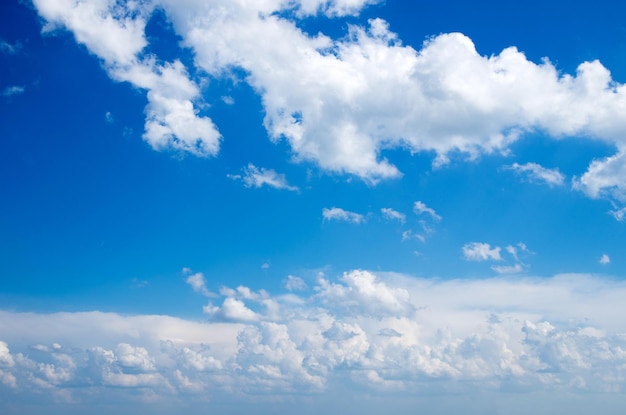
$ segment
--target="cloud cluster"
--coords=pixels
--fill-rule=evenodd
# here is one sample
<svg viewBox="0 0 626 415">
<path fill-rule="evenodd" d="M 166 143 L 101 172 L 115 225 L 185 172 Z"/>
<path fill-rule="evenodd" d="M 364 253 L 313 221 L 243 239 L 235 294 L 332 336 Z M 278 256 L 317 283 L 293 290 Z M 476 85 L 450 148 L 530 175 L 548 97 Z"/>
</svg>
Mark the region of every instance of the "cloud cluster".
<svg viewBox="0 0 626 415">
<path fill-rule="evenodd" d="M 246 80 L 262 98 L 267 132 L 272 140 L 287 140 L 297 159 L 314 161 L 325 170 L 355 174 L 370 182 L 402 175 L 398 168 L 380 155 L 382 150 L 392 148 L 436 152 L 436 164 L 446 163 L 451 153 L 462 152 L 473 158 L 484 153 L 506 151 L 507 146 L 526 132 L 541 131 L 552 137 L 580 136 L 603 140 L 616 146 L 616 155 L 595 162 L 575 182 L 578 188 L 592 197 L 608 196 L 624 201 L 624 142 L 626 88 L 612 79 L 609 70 L 597 61 L 580 63 L 575 75 L 563 74 L 546 59 L 539 63 L 532 62 L 513 46 L 491 56 L 480 56 L 470 38 L 459 33 L 442 34 L 429 39 L 418 49 L 404 44 L 382 19 L 372 19 L 365 25 L 348 25 L 348 35 L 335 40 L 322 33 L 311 35 L 298 28 L 298 19 L 317 15 L 321 18 L 355 15 L 374 0 L 267 0 L 253 3 L 245 0 L 187 1 L 170 0 L 132 1 L 94 0 L 87 2 L 33 0 L 38 12 L 47 21 L 46 30 L 63 27 L 73 32 L 76 40 L 102 59 L 111 77 L 149 91 L 145 138 L 154 148 L 174 148 L 201 155 L 217 154 L 220 135 L 210 118 L 199 116 L 193 102 L 199 98 L 199 90 L 180 61 L 159 64 L 157 57 L 144 55 L 146 22 L 155 8 L 163 9 L 185 46 L 194 50 L 195 66 L 210 77 L 232 77 L 242 69 Z M 532 164 L 513 168 L 554 185 L 562 182 L 557 172 L 542 170 Z"/>
<path fill-rule="evenodd" d="M 489 243 L 476 242 L 472 242 L 464 245 L 461 250 L 465 260 L 469 261 L 482 262 L 486 261 L 495 262 L 500 262 L 506 258 L 501 255 L 502 248 L 498 246 L 492 247 Z M 505 251 L 514 264 L 504 264 L 492 265 L 490 268 L 499 274 L 516 274 L 522 272 L 526 266 L 519 258 L 532 253 L 523 242 L 521 242 L 515 245 L 506 245 Z"/>
<path fill-rule="evenodd" d="M 578 392 L 623 392 L 626 369 L 626 340 L 623 336 L 626 286 L 623 282 L 582 275 L 566 275 L 537 279 L 433 280 L 353 269 L 332 282 L 321 275 L 311 290 L 298 283 L 299 295 L 291 293 L 273 296 L 262 290 L 257 293 L 244 286 L 220 289 L 222 306 L 211 306 L 210 321 L 202 323 L 165 316 L 128 316 L 98 312 L 41 314 L 0 311 L 0 395 L 5 403 L 33 390 L 43 400 L 104 398 L 123 394 L 124 399 L 170 402 L 178 396 L 200 400 L 208 396 L 248 401 L 267 395 L 327 394 L 334 381 L 379 394 L 414 393 L 426 387 L 433 393 L 471 394 L 474 389 L 511 390 L 529 393 L 542 390 Z"/>
</svg>

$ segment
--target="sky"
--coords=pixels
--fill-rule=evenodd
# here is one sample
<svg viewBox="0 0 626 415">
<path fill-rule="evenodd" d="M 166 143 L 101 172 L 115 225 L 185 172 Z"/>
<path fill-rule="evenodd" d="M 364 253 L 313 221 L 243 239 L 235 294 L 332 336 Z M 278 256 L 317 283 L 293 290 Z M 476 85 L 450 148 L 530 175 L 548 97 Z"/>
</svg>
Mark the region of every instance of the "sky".
<svg viewBox="0 0 626 415">
<path fill-rule="evenodd" d="M 622 413 L 626 410 L 626 262 L 626 38 L 625 7 L 612 1 L 543 2 L 351 0 L 5 0 L 0 5 L 0 411 L 5 414 L 117 414 L 281 413 L 378 414 L 382 412 L 435 414 Z"/>
</svg>

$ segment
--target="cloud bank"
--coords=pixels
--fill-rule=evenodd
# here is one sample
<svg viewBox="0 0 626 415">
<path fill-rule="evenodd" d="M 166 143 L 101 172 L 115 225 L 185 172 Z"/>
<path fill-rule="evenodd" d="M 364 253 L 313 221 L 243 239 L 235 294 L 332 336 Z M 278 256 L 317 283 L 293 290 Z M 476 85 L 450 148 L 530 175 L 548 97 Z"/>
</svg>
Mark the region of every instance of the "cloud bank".
<svg viewBox="0 0 626 415">
<path fill-rule="evenodd" d="M 307 0 L 250 2 L 245 0 L 187 1 L 162 0 L 118 2 L 111 0 L 95 0 L 88 2 L 34 0 L 34 5 L 47 23 L 46 32 L 64 28 L 102 60 L 111 77 L 148 91 L 144 139 L 155 149 L 173 149 L 204 156 L 218 154 L 221 135 L 208 115 L 201 115 L 197 103 L 202 100 L 199 79 L 192 79 L 181 61 L 159 63 L 158 57 L 146 53 L 145 25 L 156 8 L 164 11 L 185 46 L 194 51 L 194 66 L 209 78 L 233 77 L 238 69 L 247 74 L 241 78 L 260 94 L 265 115 L 264 125 L 271 140 L 287 140 L 296 160 L 311 160 L 325 170 L 353 174 L 371 182 L 402 175 L 398 168 L 381 155 L 383 149 L 402 148 L 415 152 L 432 150 L 436 155 L 435 164 L 446 163 L 452 153 L 462 153 L 471 158 L 487 153 L 503 152 L 526 132 L 542 132 L 554 138 L 576 136 L 602 140 L 615 146 L 616 155 L 592 163 L 586 173 L 575 179 L 576 187 L 591 197 L 607 197 L 624 201 L 624 142 L 626 94 L 625 86 L 612 80 L 609 70 L 598 61 L 582 62 L 574 75 L 561 73 L 547 58 L 536 64 L 513 46 L 489 57 L 478 54 L 472 40 L 460 33 L 446 33 L 428 39 L 417 49 L 403 43 L 384 20 L 376 18 L 363 25 L 349 25 L 346 36 L 336 40 L 322 33 L 312 35 L 302 31 L 296 23 L 304 17 L 333 18 L 356 14 L 374 0 Z M 559 175 L 527 164 L 516 169 L 552 184 L 561 184 Z"/>
<path fill-rule="evenodd" d="M 91 312 L 42 314 L 0 311 L 0 395 L 4 404 L 33 395 L 43 402 L 109 399 L 116 396 L 126 401 L 171 403 L 183 396 L 189 402 L 254 401 L 261 396 L 285 397 L 311 396 L 322 401 L 338 382 L 351 389 L 351 394 L 375 394 L 391 399 L 398 393 L 421 394 L 426 386 L 429 393 L 468 396 L 479 390 L 532 394 L 540 391 L 583 394 L 623 392 L 626 369 L 625 306 L 626 285 L 619 281 L 585 275 L 560 275 L 550 278 L 459 280 L 438 281 L 395 274 L 353 270 L 332 281 L 321 275 L 309 291 L 303 281 L 292 277 L 300 291 L 272 296 L 263 290 L 256 292 L 246 287 L 220 288 L 221 306 L 210 305 L 210 321 L 202 322 L 155 315 L 125 316 L 113 313 Z M 191 278 L 190 286 L 202 294 L 199 278 Z"/>
</svg>

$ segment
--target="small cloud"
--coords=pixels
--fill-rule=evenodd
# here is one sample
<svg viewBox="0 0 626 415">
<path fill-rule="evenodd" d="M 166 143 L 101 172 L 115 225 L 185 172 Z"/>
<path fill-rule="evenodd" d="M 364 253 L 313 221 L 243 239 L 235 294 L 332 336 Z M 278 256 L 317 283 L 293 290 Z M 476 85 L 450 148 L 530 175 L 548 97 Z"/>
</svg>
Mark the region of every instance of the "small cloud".
<svg viewBox="0 0 626 415">
<path fill-rule="evenodd" d="M 113 124 L 115 120 L 111 112 L 109 111 L 108 110 L 105 114 L 105 121 L 109 124 Z"/>
<path fill-rule="evenodd" d="M 11 44 L 3 40 L 0 40 L 0 52 L 11 55 L 17 54 L 22 48 L 22 44 L 19 42 L 14 43 L 16 44 Z"/>
<path fill-rule="evenodd" d="M 510 274 L 519 273 L 523 271 L 522 265 L 520 263 L 510 266 L 493 266 L 491 267 L 493 271 L 497 272 L 499 274 Z"/>
<path fill-rule="evenodd" d="M 626 218 L 626 207 L 623 208 L 610 211 L 608 212 L 619 222 L 623 222 Z"/>
<path fill-rule="evenodd" d="M 270 263 L 268 262 L 264 262 L 261 266 L 262 269 L 269 269 L 270 267 Z"/>
<path fill-rule="evenodd" d="M 442 219 L 440 215 L 438 215 L 434 209 L 430 208 L 424 203 L 420 201 L 416 201 L 413 208 L 414 212 L 419 215 L 424 214 L 430 215 L 435 221 L 439 221 Z"/>
<path fill-rule="evenodd" d="M 610 258 L 607 254 L 603 254 L 600 259 L 600 264 L 605 265 L 609 264 L 611 262 Z"/>
<path fill-rule="evenodd" d="M 149 282 L 145 280 L 141 280 L 137 278 L 133 278 L 131 281 L 133 289 L 134 288 L 144 288 L 148 286 L 149 284 Z"/>
<path fill-rule="evenodd" d="M 330 220 L 343 221 L 359 224 L 364 222 L 365 218 L 363 215 L 345 210 L 337 207 L 333 207 L 329 209 L 325 207 L 322 211 L 323 219 L 330 221 Z"/>
<path fill-rule="evenodd" d="M 200 272 L 194 274 L 189 276 L 186 280 L 187 284 L 189 284 L 195 292 L 197 292 L 208 297 L 215 297 L 216 295 L 207 289 L 205 280 L 204 275 Z M 188 271 L 188 268 L 183 269 Z"/>
<path fill-rule="evenodd" d="M 9 97 L 19 95 L 24 93 L 25 92 L 25 88 L 21 86 L 13 86 L 5 88 L 2 92 L 2 96 L 7 97 Z"/>
<path fill-rule="evenodd" d="M 308 287 L 307 285 L 302 278 L 296 276 L 290 275 L 288 275 L 286 280 L 284 283 L 286 289 L 290 291 L 302 291 L 307 289 Z"/>
<path fill-rule="evenodd" d="M 462 247 L 462 251 L 465 259 L 471 261 L 478 261 L 495 260 L 497 261 L 502 259 L 500 254 L 501 248 L 497 247 L 491 248 L 491 246 L 486 243 L 473 242 L 466 244 Z"/>
<path fill-rule="evenodd" d="M 235 103 L 234 98 L 233 98 L 230 96 L 222 96 L 221 99 L 225 104 L 229 105 L 233 105 Z"/>
<path fill-rule="evenodd" d="M 391 208 L 383 208 L 382 207 L 381 212 L 384 218 L 388 220 L 397 220 L 401 222 L 402 223 L 404 223 L 406 219 L 406 215 Z"/>
<path fill-rule="evenodd" d="M 278 189 L 283 189 L 291 191 L 299 191 L 298 187 L 289 185 L 284 174 L 280 174 L 273 170 L 272 169 L 258 168 L 251 163 L 242 169 L 244 175 L 228 175 L 226 176 L 234 180 L 239 180 L 243 181 L 245 187 L 252 187 L 259 188 L 265 185 Z"/>
<path fill-rule="evenodd" d="M 422 242 L 423 243 L 425 243 L 426 239 L 423 234 L 419 234 L 412 232 L 414 231 L 410 229 L 402 232 L 402 241 L 406 241 L 412 239 L 416 239 Z"/>
<path fill-rule="evenodd" d="M 551 187 L 564 185 L 565 176 L 557 169 L 551 169 L 545 168 L 535 163 L 530 162 L 522 165 L 515 163 L 510 166 L 505 166 L 506 169 L 512 170 L 519 175 L 525 175 L 528 180 L 534 182 L 542 182 Z"/>
</svg>

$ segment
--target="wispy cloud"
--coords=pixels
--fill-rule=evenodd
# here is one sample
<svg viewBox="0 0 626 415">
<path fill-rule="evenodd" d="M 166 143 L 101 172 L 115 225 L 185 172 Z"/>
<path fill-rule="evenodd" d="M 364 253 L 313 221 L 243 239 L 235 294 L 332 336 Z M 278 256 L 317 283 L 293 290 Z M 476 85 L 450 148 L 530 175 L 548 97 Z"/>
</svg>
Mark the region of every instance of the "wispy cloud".
<svg viewBox="0 0 626 415">
<path fill-rule="evenodd" d="M 515 163 L 509 166 L 505 166 L 505 168 L 513 171 L 519 175 L 523 175 L 530 181 L 535 182 L 544 183 L 551 187 L 556 186 L 560 186 L 564 184 L 565 176 L 557 169 L 549 169 L 541 166 L 535 163 L 530 162 L 522 165 Z"/>
<path fill-rule="evenodd" d="M 272 169 L 259 168 L 251 163 L 242 169 L 243 173 L 242 175 L 228 175 L 229 178 L 242 181 L 246 187 L 250 187 L 259 188 L 265 186 L 292 191 L 299 191 L 298 187 L 289 185 L 285 175 L 278 173 Z"/>
<path fill-rule="evenodd" d="M 434 220 L 436 221 L 440 221 L 441 220 L 441 216 L 437 214 L 435 210 L 429 207 L 424 203 L 420 201 L 415 201 L 414 204 L 413 209 L 416 214 L 420 215 L 425 214 L 429 216 Z"/>
<path fill-rule="evenodd" d="M 358 224 L 365 222 L 365 217 L 361 214 L 349 211 L 335 207 L 330 208 L 324 208 L 322 211 L 322 215 L 325 220 L 329 221 L 333 220 L 338 221 L 344 221 L 353 223 Z"/>
<path fill-rule="evenodd" d="M 383 208 L 382 207 L 381 212 L 384 218 L 388 220 L 396 220 L 402 223 L 404 223 L 406 219 L 406 215 L 391 208 Z"/>
<path fill-rule="evenodd" d="M 3 90 L 2 91 L 1 95 L 5 97 L 9 97 L 23 94 L 25 91 L 25 87 L 21 86 L 9 86 L 11 87 L 7 87 Z"/>
</svg>

